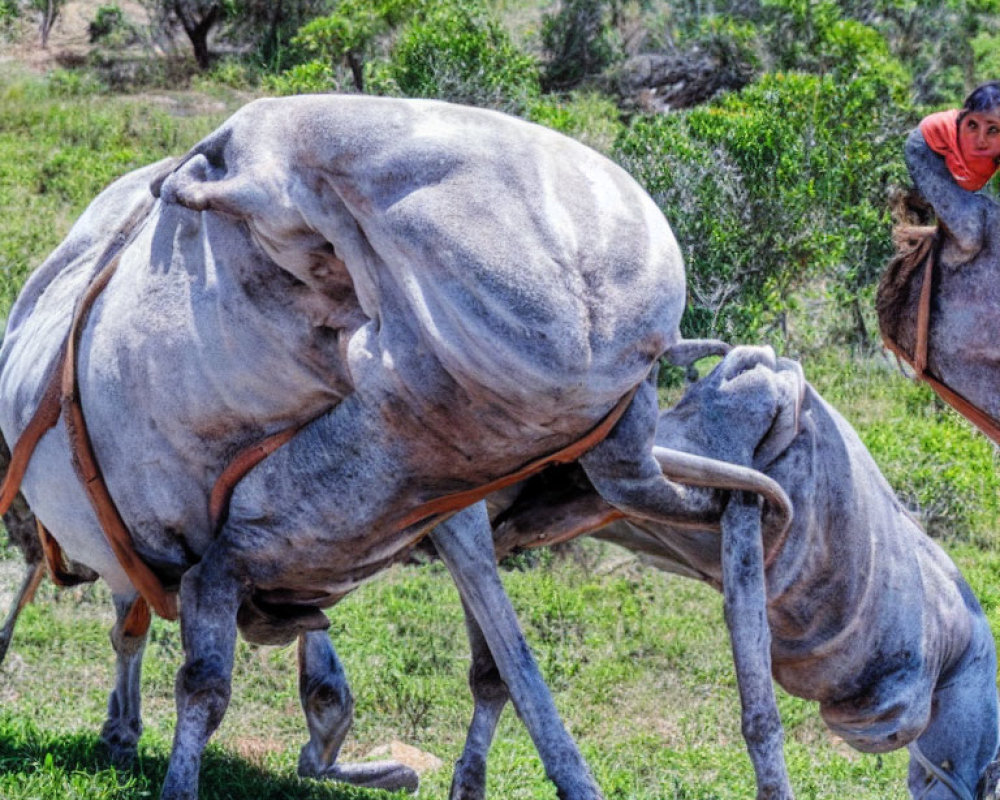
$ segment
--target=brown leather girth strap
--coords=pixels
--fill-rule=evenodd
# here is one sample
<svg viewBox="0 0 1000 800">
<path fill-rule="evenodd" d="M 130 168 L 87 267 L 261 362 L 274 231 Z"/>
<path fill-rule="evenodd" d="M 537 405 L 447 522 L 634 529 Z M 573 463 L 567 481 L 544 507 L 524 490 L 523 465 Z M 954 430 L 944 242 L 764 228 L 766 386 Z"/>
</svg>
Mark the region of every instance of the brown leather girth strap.
<svg viewBox="0 0 1000 800">
<path fill-rule="evenodd" d="M 6 513 L 18 492 L 32 454 L 39 440 L 58 420 L 61 409 L 61 393 L 58 379 L 62 370 L 62 365 L 65 358 L 65 348 L 63 348 L 52 379 L 49 384 L 35 413 L 13 449 L 9 466 L 0 488 L 0 514 Z"/>
<path fill-rule="evenodd" d="M 44 394 L 31 420 L 14 447 L 9 468 L 0 487 L 0 513 L 6 512 L 18 492 L 32 454 L 40 438 L 59 421 L 60 414 L 64 412 L 74 466 L 115 556 L 139 593 L 160 616 L 169 619 L 177 619 L 176 596 L 166 592 L 158 578 L 136 554 L 130 535 L 105 484 L 95 457 L 83 417 L 76 377 L 76 349 L 92 304 L 116 271 L 122 251 L 134 238 L 146 217 L 148 208 L 131 216 L 100 257 L 99 263 L 103 265 L 77 305 L 68 335 Z M 64 571 L 64 557 L 55 539 L 39 524 L 39 535 L 54 582 L 72 580 L 70 574 Z"/>
<path fill-rule="evenodd" d="M 930 310 L 934 270 L 936 259 L 937 247 L 932 247 L 927 255 L 923 281 L 919 298 L 917 319 L 916 338 L 914 353 L 913 365 L 918 378 L 924 378 L 927 364 L 930 318 Z"/>
<path fill-rule="evenodd" d="M 36 529 L 48 570 L 53 583 L 60 587 L 71 587 L 87 581 L 68 570 L 63 551 L 56 541 L 40 521 L 36 519 Z"/>
<path fill-rule="evenodd" d="M 395 530 L 403 530 L 418 523 L 433 519 L 435 524 L 482 499 L 491 493 L 526 479 L 549 465 L 569 463 L 578 459 L 607 436 L 624 413 L 638 389 L 638 385 L 621 398 L 606 416 L 582 438 L 556 452 L 529 462 L 514 472 L 481 486 L 436 498 L 411 509 L 392 525 Z"/>
<path fill-rule="evenodd" d="M 974 424 L 980 431 L 994 442 L 1000 445 L 1000 423 L 977 406 L 936 378 L 927 371 L 931 300 L 933 293 L 933 279 L 938 247 L 931 247 L 927 255 L 918 306 L 914 352 L 912 359 L 894 340 L 883 333 L 883 342 L 897 357 L 908 364 L 914 369 L 917 378 L 924 381 L 944 400 L 960 414 Z"/>
<path fill-rule="evenodd" d="M 219 476 L 213 486 L 210 496 L 209 507 L 212 530 L 217 531 L 224 520 L 224 516 L 228 511 L 228 505 L 233 490 L 238 482 L 257 464 L 296 435 L 305 426 L 296 426 L 276 433 L 240 451 Z"/>
<path fill-rule="evenodd" d="M 120 260 L 120 252 L 108 262 L 88 288 L 77 307 L 68 337 L 61 381 L 64 420 L 70 440 L 73 463 L 113 553 L 138 592 L 161 617 L 175 621 L 178 615 L 176 594 L 167 592 L 158 578 L 136 553 L 131 536 L 111 496 L 98 464 L 87 429 L 80 400 L 76 366 L 76 351 L 92 305 L 114 275 Z"/>
<path fill-rule="evenodd" d="M 121 630 L 123 634 L 132 637 L 141 637 L 146 635 L 150 626 L 151 621 L 150 608 L 146 601 L 140 595 L 134 600 L 130 609 L 122 623 Z"/>
<path fill-rule="evenodd" d="M 482 499 L 490 493 L 523 480 L 550 465 L 568 463 L 576 460 L 606 437 L 625 411 L 639 387 L 635 386 L 620 399 L 607 415 L 581 439 L 556 452 L 532 461 L 512 473 L 478 487 L 436 498 L 412 509 L 392 526 L 394 530 L 399 531 L 434 517 L 433 524 L 437 524 L 458 511 Z M 211 493 L 210 507 L 214 529 L 220 525 L 233 489 L 242 477 L 267 456 L 289 440 L 305 426 L 299 426 L 282 431 L 241 451 L 219 477 Z M 424 528 L 434 527 L 429 523 Z"/>
</svg>

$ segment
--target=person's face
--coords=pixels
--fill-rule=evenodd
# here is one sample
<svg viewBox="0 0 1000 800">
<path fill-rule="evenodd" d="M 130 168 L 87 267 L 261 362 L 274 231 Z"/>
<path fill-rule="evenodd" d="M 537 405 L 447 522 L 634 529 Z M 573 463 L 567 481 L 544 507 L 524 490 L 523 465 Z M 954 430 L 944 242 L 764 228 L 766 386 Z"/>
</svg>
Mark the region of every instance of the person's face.
<svg viewBox="0 0 1000 800">
<path fill-rule="evenodd" d="M 1000 157 L 1000 109 L 993 109 L 985 112 L 969 112 L 961 121 L 959 128 L 959 142 L 962 152 L 967 156 L 979 157 L 996 159 Z"/>
</svg>

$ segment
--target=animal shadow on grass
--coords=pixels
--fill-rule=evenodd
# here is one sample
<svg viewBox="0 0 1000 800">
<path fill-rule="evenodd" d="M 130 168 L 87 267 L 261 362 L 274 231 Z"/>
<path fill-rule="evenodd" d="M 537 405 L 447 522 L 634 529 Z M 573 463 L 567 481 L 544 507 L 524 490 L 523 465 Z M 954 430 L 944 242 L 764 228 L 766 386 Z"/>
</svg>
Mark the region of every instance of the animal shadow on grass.
<svg viewBox="0 0 1000 800">
<path fill-rule="evenodd" d="M 87 776 L 93 776 L 93 791 L 87 791 L 87 796 L 120 800 L 146 800 L 157 797 L 167 770 L 167 756 L 153 753 L 141 746 L 134 764 L 123 768 L 116 766 L 98 737 L 89 733 L 57 734 L 41 731 L 28 722 L 0 719 L 0 779 L 9 780 L 11 775 L 23 775 L 25 783 L 44 771 L 50 779 L 43 781 L 48 788 L 62 783 L 86 790 Z M 404 793 L 394 794 L 272 773 L 209 745 L 205 751 L 200 780 L 199 800 L 339 800 L 375 800 L 379 798 L 410 797 Z M 45 800 L 60 796 L 54 793 L 44 795 Z"/>
</svg>

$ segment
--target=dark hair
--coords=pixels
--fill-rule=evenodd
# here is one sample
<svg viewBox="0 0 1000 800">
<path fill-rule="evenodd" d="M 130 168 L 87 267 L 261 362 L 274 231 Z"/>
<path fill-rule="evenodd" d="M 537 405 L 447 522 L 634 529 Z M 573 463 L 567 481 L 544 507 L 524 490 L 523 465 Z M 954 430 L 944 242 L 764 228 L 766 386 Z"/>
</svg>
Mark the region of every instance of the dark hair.
<svg viewBox="0 0 1000 800">
<path fill-rule="evenodd" d="M 964 116 L 971 112 L 986 112 L 1000 107 L 1000 81 L 990 81 L 979 86 L 968 95 L 959 114 L 958 120 L 959 124 Z"/>
</svg>

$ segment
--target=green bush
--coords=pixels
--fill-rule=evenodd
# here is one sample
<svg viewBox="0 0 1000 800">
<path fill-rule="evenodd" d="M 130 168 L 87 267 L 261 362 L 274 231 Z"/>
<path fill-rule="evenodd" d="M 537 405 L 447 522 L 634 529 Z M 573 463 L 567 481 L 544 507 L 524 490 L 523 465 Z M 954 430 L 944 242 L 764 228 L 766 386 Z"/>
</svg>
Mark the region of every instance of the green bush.
<svg viewBox="0 0 1000 800">
<path fill-rule="evenodd" d="M 56 69 L 47 74 L 47 79 L 49 90 L 54 96 L 69 97 L 78 97 L 100 93 L 105 88 L 99 79 L 93 74 L 87 71 L 77 70 Z"/>
<path fill-rule="evenodd" d="M 608 0 L 562 0 L 556 13 L 543 15 L 541 30 L 542 44 L 547 57 L 543 72 L 543 85 L 547 91 L 564 91 L 578 86 L 587 78 L 599 74 L 616 60 L 621 52 L 614 40 L 614 34 L 608 19 L 613 3 Z"/>
<path fill-rule="evenodd" d="M 340 68 L 347 68 L 356 91 L 366 91 L 366 75 L 372 68 L 369 64 L 370 59 L 378 53 L 384 61 L 384 49 L 378 46 L 395 29 L 417 14 L 427 3 L 423 0 L 341 0 L 332 14 L 315 18 L 300 28 L 291 41 L 292 48 L 302 54 L 301 59 L 326 63 L 334 73 Z"/>
<path fill-rule="evenodd" d="M 243 58 L 228 56 L 216 61 L 207 72 L 196 76 L 191 80 L 194 88 L 210 93 L 220 86 L 240 90 L 252 89 L 260 83 L 259 67 L 248 62 Z"/>
<path fill-rule="evenodd" d="M 711 105 L 668 116 L 636 118 L 618 143 L 617 158 L 650 190 L 675 229 L 687 262 L 690 294 L 684 329 L 692 335 L 722 335 L 737 339 L 760 338 L 790 310 L 792 291 L 819 277 L 838 287 L 837 302 L 846 309 L 875 282 L 891 252 L 887 195 L 890 186 L 906 179 L 901 155 L 903 136 L 915 120 L 905 105 L 901 86 L 877 72 L 846 80 L 800 73 L 771 74 Z"/>
<path fill-rule="evenodd" d="M 521 114 L 539 93 L 538 69 L 534 59 L 516 47 L 501 24 L 480 5 L 446 0 L 435 4 L 413 19 L 401 31 L 382 79 L 389 78 L 401 94 L 417 97 L 433 97 L 466 104 L 496 108 Z"/>
<path fill-rule="evenodd" d="M 9 34 L 13 29 L 14 25 L 20 16 L 19 6 L 16 0 L 0 0 L 0 34 Z"/>
<path fill-rule="evenodd" d="M 120 7 L 116 5 L 98 6 L 94 20 L 88 24 L 88 34 L 91 44 L 110 38 L 114 33 L 126 29 L 126 24 L 124 14 Z"/>
<path fill-rule="evenodd" d="M 322 61 L 316 60 L 297 65 L 277 75 L 266 76 L 263 81 L 263 88 L 270 93 L 280 95 L 289 95 L 305 93 L 327 92 L 334 91 L 340 88 L 335 74 L 329 63 Z"/>
<path fill-rule="evenodd" d="M 577 91 L 562 97 L 543 95 L 526 110 L 529 119 L 572 137 L 605 154 L 612 153 L 616 141 L 624 129 L 618 108 L 612 100 L 602 93 Z"/>
</svg>

